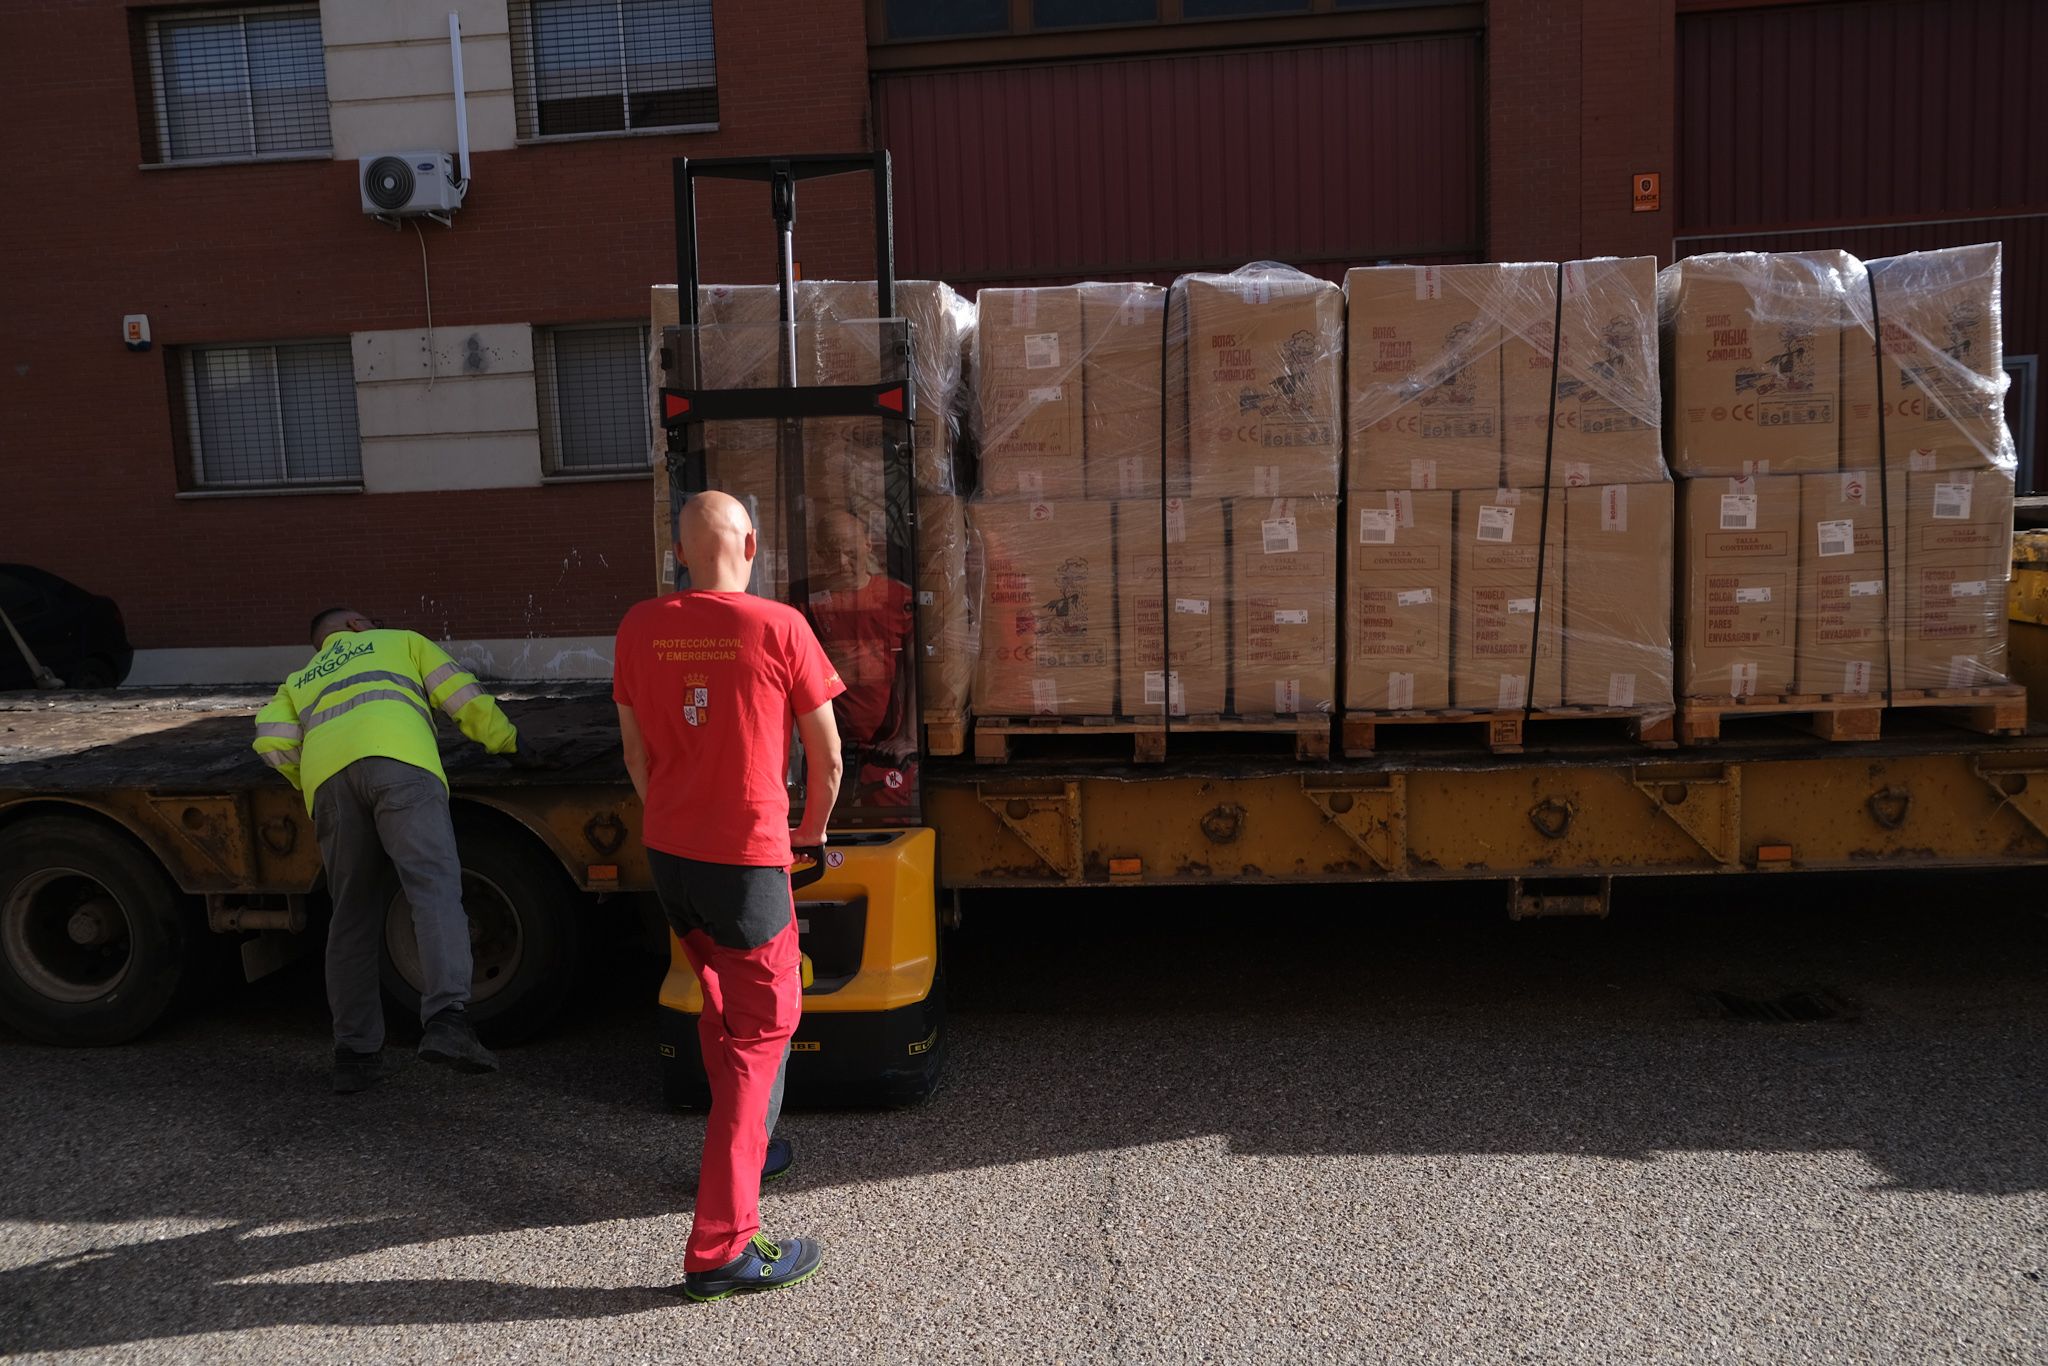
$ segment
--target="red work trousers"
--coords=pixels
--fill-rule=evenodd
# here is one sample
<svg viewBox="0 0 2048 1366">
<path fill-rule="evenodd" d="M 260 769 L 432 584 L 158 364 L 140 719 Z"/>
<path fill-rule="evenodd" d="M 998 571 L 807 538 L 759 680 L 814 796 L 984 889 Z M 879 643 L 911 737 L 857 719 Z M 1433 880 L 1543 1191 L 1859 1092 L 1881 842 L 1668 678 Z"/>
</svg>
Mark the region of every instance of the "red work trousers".
<svg viewBox="0 0 2048 1366">
<path fill-rule="evenodd" d="M 718 1269 L 740 1255 L 760 1227 L 759 1190 L 767 1140 L 766 1124 L 770 1095 L 801 1012 L 801 956 L 794 918 L 778 934 L 751 950 L 720 946 L 700 929 L 681 936 L 682 945 L 702 985 L 704 1001 L 699 1027 L 703 1062 L 711 1094 L 695 1213 L 686 1248 L 685 1271 Z"/>
</svg>

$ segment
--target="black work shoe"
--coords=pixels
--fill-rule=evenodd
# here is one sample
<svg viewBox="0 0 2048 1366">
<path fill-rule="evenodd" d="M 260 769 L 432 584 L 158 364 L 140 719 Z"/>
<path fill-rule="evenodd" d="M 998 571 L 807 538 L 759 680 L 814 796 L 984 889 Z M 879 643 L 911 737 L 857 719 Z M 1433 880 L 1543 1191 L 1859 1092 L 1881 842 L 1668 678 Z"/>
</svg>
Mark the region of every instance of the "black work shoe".
<svg viewBox="0 0 2048 1366">
<path fill-rule="evenodd" d="M 460 1071 L 474 1073 L 495 1071 L 498 1067 L 497 1058 L 478 1041 L 474 1028 L 461 1010 L 452 1008 L 441 1012 L 426 1024 L 418 1053 L 421 1059 L 430 1063 L 451 1066 Z"/>
<path fill-rule="evenodd" d="M 757 1234 L 739 1257 L 715 1270 L 687 1273 L 681 1288 L 687 1299 L 704 1303 L 738 1295 L 788 1287 L 807 1279 L 819 1269 L 822 1259 L 822 1249 L 814 1239 L 792 1238 L 777 1244 Z"/>
<path fill-rule="evenodd" d="M 355 1094 L 366 1090 L 386 1075 L 387 1068 L 382 1051 L 364 1053 L 339 1047 L 335 1049 L 331 1078 L 332 1089 L 335 1094 Z"/>
<path fill-rule="evenodd" d="M 771 1182 L 787 1174 L 793 1164 L 793 1150 L 788 1140 L 780 1138 L 771 1138 L 766 1149 L 761 1178 L 763 1183 Z"/>
</svg>

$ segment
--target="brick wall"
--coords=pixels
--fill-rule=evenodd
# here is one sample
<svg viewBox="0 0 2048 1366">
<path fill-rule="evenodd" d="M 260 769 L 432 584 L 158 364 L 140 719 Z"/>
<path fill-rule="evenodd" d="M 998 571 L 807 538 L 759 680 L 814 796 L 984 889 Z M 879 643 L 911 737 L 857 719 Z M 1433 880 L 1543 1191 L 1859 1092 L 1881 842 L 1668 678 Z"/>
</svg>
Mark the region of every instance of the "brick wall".
<svg viewBox="0 0 2048 1366">
<path fill-rule="evenodd" d="M 1671 188 L 1675 119 L 1673 84 L 1675 5 L 1664 0 L 1490 0 L 1488 23 L 1488 243 L 1494 260 L 1561 259 L 1599 255 L 1653 255 L 1668 261 L 1673 226 Z M 1631 176 L 1647 170 L 1663 175 L 1666 207 L 1652 214 L 1632 211 Z"/>
<path fill-rule="evenodd" d="M 419 242 L 360 214 L 353 160 L 142 171 L 126 8 L 119 0 L 73 0 L 0 13 L 0 107 L 18 196 L 0 226 L 9 284 L 0 329 L 0 559 L 35 563 L 119 600 L 138 647 L 293 643 L 313 607 L 346 599 L 394 624 L 465 638 L 609 633 L 625 606 L 648 591 L 646 481 L 444 493 L 177 499 L 164 352 L 129 354 L 118 339 L 122 314 L 148 313 L 156 344 L 286 340 L 425 325 Z M 860 7 L 837 0 L 786 0 L 773 6 L 721 0 L 714 11 L 722 128 L 712 135 L 627 137 L 527 147 L 475 156 L 473 189 L 452 230 L 425 222 L 436 325 L 643 318 L 648 284 L 674 279 L 670 158 L 864 148 L 868 139 L 865 33 Z M 810 276 L 872 274 L 871 202 L 865 180 L 806 187 L 799 196 L 798 253 Z M 721 187 L 703 202 L 700 238 L 707 280 L 768 280 L 773 262 L 764 187 Z"/>
</svg>

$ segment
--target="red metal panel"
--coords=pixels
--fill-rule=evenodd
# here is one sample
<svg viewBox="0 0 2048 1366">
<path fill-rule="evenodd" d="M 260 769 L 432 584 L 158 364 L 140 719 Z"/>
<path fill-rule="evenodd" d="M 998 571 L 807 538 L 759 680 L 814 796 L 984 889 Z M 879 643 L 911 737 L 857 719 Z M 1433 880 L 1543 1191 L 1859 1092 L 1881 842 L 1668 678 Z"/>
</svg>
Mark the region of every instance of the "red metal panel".
<svg viewBox="0 0 2048 1366">
<path fill-rule="evenodd" d="M 2037 0 L 1842 0 L 1827 4 L 1680 14 L 1678 28 L 1679 154 L 1675 187 L 1681 234 L 1694 235 L 1762 227 L 1946 217 L 2048 208 L 2048 159 L 2039 155 L 2040 114 L 2036 84 L 2048 67 L 2048 6 Z"/>
<path fill-rule="evenodd" d="M 1263 50 L 879 75 L 873 84 L 878 136 L 896 157 L 898 272 L 964 286 L 1104 277 L 1168 277 L 1179 271 L 1275 258 L 1326 275 L 1371 260 L 1472 260 L 1480 251 L 1479 38 L 1476 34 Z"/>
</svg>

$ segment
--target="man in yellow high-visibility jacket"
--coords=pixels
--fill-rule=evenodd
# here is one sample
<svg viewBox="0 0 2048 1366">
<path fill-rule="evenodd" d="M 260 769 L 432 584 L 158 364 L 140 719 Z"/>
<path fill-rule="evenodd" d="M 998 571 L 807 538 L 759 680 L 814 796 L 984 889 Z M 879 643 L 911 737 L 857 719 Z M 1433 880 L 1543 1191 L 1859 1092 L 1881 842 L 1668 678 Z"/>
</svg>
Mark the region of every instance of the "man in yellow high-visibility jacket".
<svg viewBox="0 0 2048 1366">
<path fill-rule="evenodd" d="M 438 707 L 493 754 L 517 755 L 518 734 L 492 697 L 440 647 L 415 632 L 383 629 L 359 612 L 337 607 L 317 614 L 310 626 L 316 653 L 305 667 L 286 680 L 256 719 L 255 752 L 303 793 L 314 822 L 333 905 L 325 971 L 335 1037 L 333 1088 L 342 1094 L 363 1091 L 383 1075 L 384 1028 L 379 989 L 379 957 L 385 932 L 388 863 L 410 902 L 423 974 L 420 1058 L 466 1071 L 494 1071 L 497 1063 L 464 1015 L 472 978 L 472 956 L 446 781 L 429 708 Z"/>
</svg>

